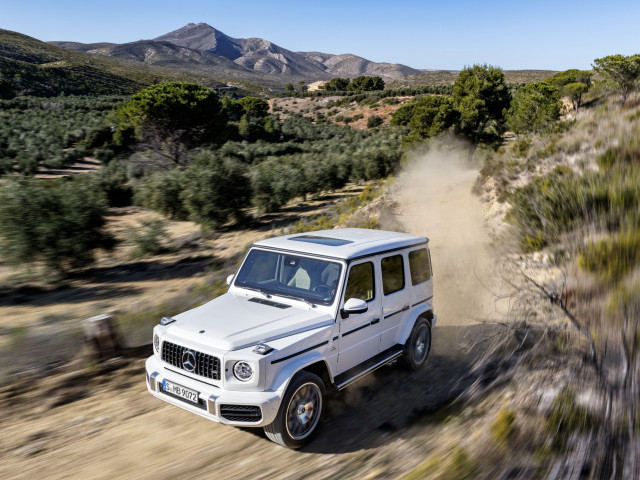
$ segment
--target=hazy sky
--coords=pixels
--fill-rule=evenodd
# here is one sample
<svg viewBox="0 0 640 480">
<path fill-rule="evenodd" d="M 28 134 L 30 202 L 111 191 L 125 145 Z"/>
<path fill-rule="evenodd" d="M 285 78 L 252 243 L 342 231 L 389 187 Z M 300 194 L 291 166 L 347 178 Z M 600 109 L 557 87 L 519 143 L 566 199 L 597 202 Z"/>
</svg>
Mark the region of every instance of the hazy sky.
<svg viewBox="0 0 640 480">
<path fill-rule="evenodd" d="M 640 52 L 640 1 L 562 1 L 498 1 L 494 0 L 474 1 L 451 0 L 447 1 L 310 0 L 284 1 L 275 0 L 249 1 L 158 0 L 146 2 L 134 0 L 81 1 L 29 0 L 0 0 L 0 28 L 17 31 L 45 41 L 68 40 L 87 43 L 102 41 L 120 43 L 155 37 L 191 23 L 204 22 L 235 38 L 261 37 L 293 51 L 318 51 L 335 54 L 352 53 L 371 60 L 405 64 L 415 68 L 458 69 L 476 63 L 487 63 L 507 69 L 546 69 L 589 68 L 593 59 L 613 53 L 631 54 Z"/>
</svg>

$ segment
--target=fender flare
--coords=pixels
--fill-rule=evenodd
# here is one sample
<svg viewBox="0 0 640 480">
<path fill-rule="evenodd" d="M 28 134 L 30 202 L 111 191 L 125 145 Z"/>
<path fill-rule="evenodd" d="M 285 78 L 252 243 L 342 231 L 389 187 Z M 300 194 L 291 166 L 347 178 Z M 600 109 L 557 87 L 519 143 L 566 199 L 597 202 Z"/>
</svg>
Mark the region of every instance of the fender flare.
<svg viewBox="0 0 640 480">
<path fill-rule="evenodd" d="M 298 357 L 293 361 L 282 366 L 271 386 L 272 390 L 284 392 L 295 374 L 304 369 L 310 365 L 320 362 L 324 363 L 331 381 L 333 380 L 333 374 L 327 362 L 326 356 L 322 352 L 316 351 L 312 351 Z"/>
<path fill-rule="evenodd" d="M 430 305 L 420 305 L 412 309 L 404 326 L 398 342 L 400 344 L 405 344 L 409 337 L 418 318 L 421 317 L 425 318 L 429 323 L 430 327 L 432 327 L 434 322 L 435 316 L 433 312 L 433 307 Z"/>
</svg>

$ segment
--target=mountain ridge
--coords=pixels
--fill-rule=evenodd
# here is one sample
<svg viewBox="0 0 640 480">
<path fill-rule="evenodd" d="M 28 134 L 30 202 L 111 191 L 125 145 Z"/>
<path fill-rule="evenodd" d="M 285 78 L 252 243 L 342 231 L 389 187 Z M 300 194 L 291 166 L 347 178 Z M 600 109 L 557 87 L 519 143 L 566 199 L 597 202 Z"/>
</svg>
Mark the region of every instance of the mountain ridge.
<svg viewBox="0 0 640 480">
<path fill-rule="evenodd" d="M 381 62 L 374 62 L 352 54 L 343 54 L 337 55 L 319 52 L 298 52 L 289 50 L 262 38 L 234 38 L 205 23 L 190 23 L 185 26 L 152 39 L 118 44 L 103 42 L 89 44 L 67 41 L 49 42 L 55 45 L 82 52 L 130 59 L 140 62 L 188 70 L 195 68 L 215 73 L 217 68 L 222 68 L 227 75 L 248 76 L 255 74 L 257 79 L 306 80 L 326 80 L 339 76 L 352 78 L 362 75 L 377 75 L 388 80 L 421 73 L 421 71 L 404 65 Z M 166 44 L 171 44 L 187 50 L 174 50 Z M 157 55 L 158 50 L 162 50 L 164 57 Z M 140 52 L 145 45 L 149 52 Z"/>
</svg>

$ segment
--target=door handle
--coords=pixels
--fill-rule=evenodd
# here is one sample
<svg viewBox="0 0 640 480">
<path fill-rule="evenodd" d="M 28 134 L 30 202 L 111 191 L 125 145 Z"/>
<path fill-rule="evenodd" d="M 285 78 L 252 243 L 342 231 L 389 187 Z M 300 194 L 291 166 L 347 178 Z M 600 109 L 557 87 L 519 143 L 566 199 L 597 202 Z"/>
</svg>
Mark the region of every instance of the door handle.
<svg viewBox="0 0 640 480">
<path fill-rule="evenodd" d="M 407 305 L 403 307 L 402 310 L 402 311 L 406 311 L 409 310 L 410 306 L 409 308 L 409 305 Z"/>
<path fill-rule="evenodd" d="M 377 318 L 371 321 L 371 325 L 372 325 L 376 324 L 380 322 L 380 318 Z"/>
</svg>

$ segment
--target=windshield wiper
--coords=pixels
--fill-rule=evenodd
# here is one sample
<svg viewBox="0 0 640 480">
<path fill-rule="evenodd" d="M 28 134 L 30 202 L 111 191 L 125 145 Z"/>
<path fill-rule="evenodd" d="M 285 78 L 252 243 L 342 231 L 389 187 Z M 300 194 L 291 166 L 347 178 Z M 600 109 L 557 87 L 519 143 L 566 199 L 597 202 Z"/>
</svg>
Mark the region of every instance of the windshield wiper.
<svg viewBox="0 0 640 480">
<path fill-rule="evenodd" d="M 277 293 L 277 295 L 286 298 L 288 298 L 301 301 L 307 304 L 313 308 L 316 308 L 316 304 L 315 304 L 308 300 L 302 297 L 281 293 Z"/>
<path fill-rule="evenodd" d="M 262 294 L 267 298 L 269 299 L 272 298 L 272 295 L 268 293 L 263 289 L 255 287 L 251 287 L 243 285 L 240 287 L 251 290 L 256 291 Z"/>
</svg>

